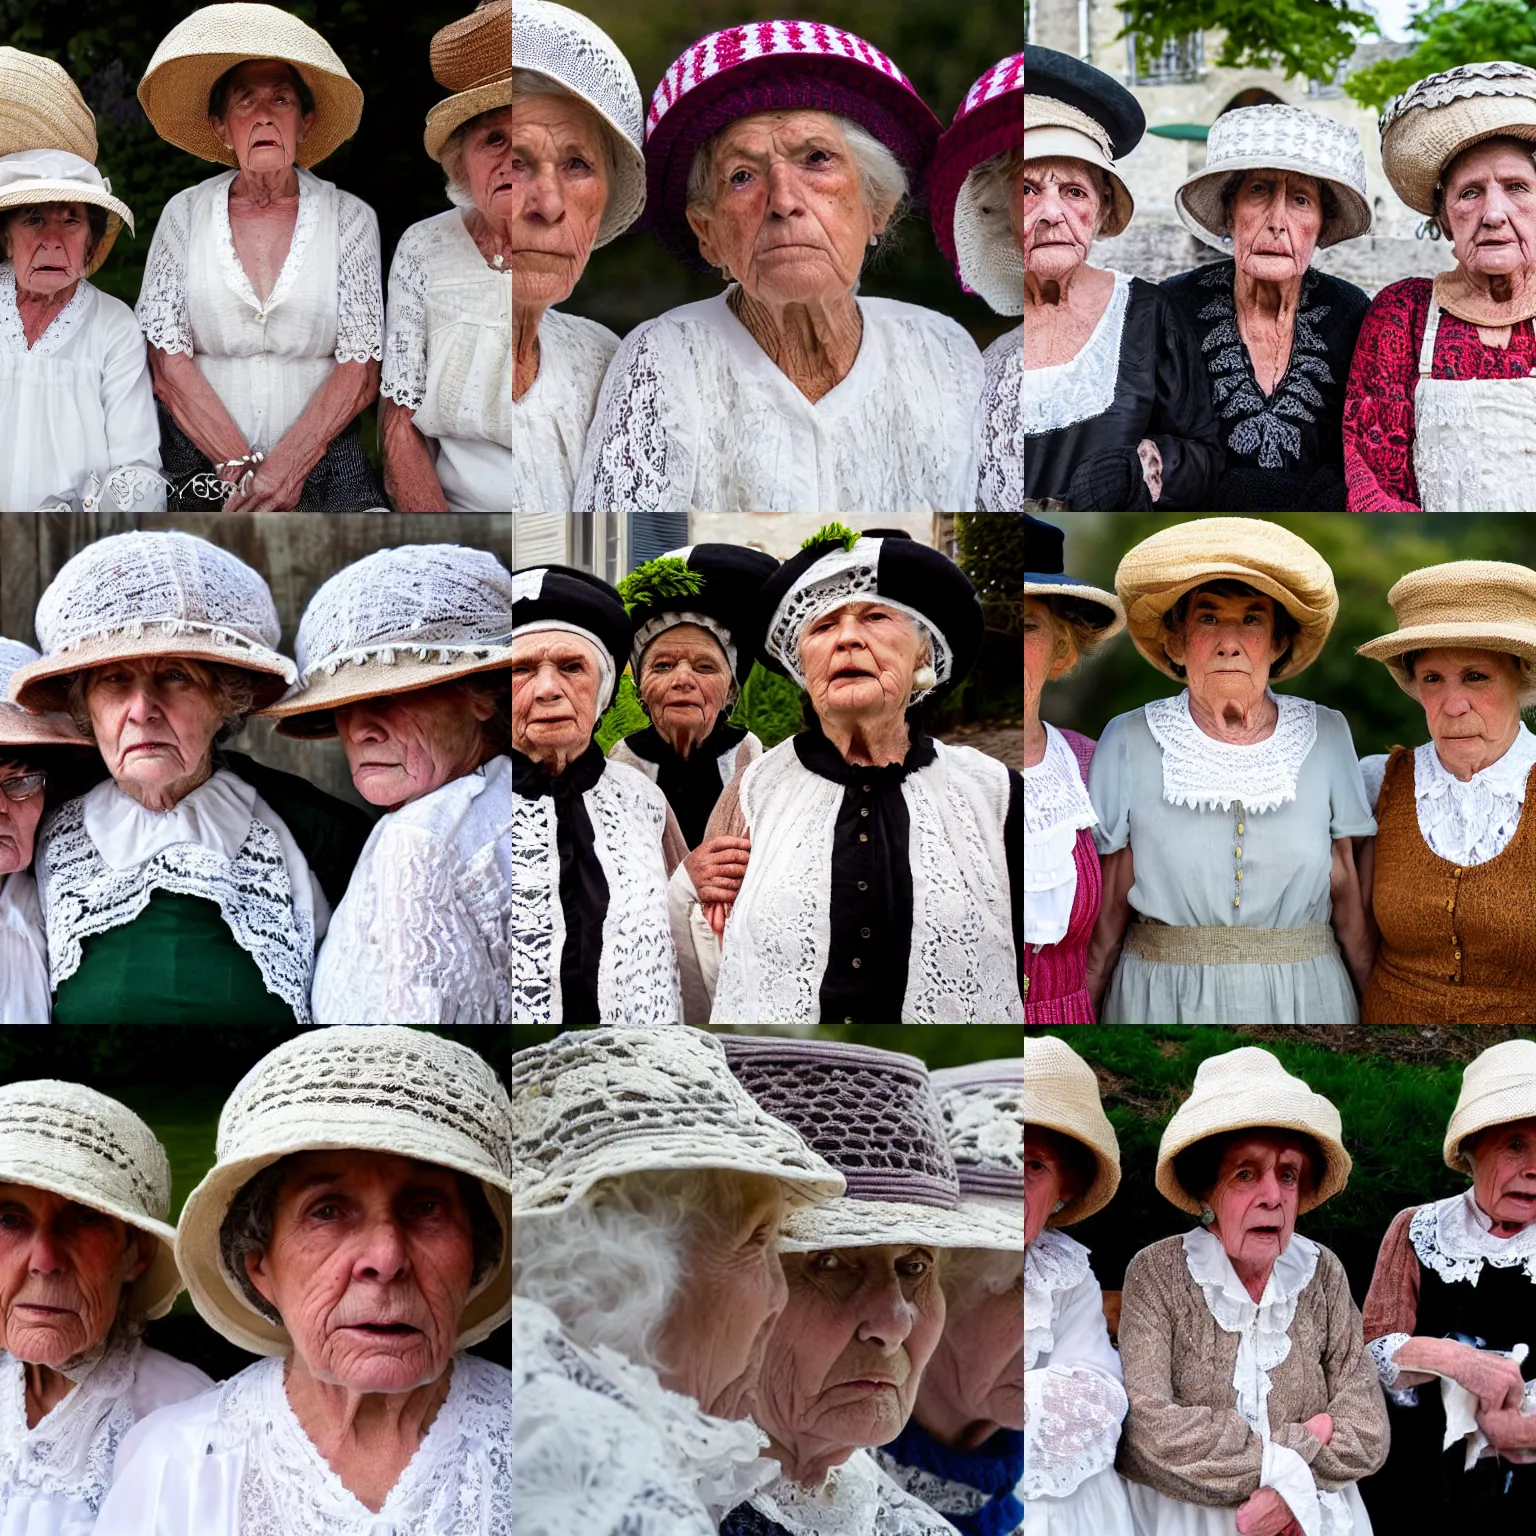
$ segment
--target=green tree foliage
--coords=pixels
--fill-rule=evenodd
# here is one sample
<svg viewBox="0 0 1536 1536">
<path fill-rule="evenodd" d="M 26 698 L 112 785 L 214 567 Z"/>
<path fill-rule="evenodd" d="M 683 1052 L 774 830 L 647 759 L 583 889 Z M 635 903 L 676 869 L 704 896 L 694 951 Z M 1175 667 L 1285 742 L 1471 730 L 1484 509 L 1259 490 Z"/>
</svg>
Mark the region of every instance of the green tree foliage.
<svg viewBox="0 0 1536 1536">
<path fill-rule="evenodd" d="M 1351 74 L 1344 83 L 1347 93 L 1362 105 L 1379 110 L 1386 102 L 1426 75 L 1467 63 L 1501 59 L 1536 66 L 1536 13 L 1521 0 L 1435 0 L 1414 15 L 1409 28 L 1421 39 L 1412 52 L 1399 59 L 1384 60 Z"/>
<path fill-rule="evenodd" d="M 957 515 L 958 562 L 971 581 L 985 611 L 988 627 L 1006 633 L 1019 634 L 1022 621 L 1022 590 L 1024 563 L 1024 524 L 1022 518 L 1006 513 L 966 513 Z"/>
</svg>

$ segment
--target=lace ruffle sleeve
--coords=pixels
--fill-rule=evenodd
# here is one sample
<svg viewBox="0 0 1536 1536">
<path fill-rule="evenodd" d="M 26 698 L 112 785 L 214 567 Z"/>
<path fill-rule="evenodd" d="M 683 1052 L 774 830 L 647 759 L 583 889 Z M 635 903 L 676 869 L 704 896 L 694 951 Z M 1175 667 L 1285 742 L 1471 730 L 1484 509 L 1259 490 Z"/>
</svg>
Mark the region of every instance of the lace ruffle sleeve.
<svg viewBox="0 0 1536 1536">
<path fill-rule="evenodd" d="M 1113 1465 L 1126 1403 L 1126 1394 L 1120 1383 L 1081 1369 L 1051 1365 L 1025 1373 L 1025 1470 L 1022 1488 L 1025 1498 L 1066 1496 L 1092 1476 Z"/>
<path fill-rule="evenodd" d="M 378 221 L 374 210 L 360 199 L 346 192 L 337 192 L 338 239 L 338 329 L 334 356 L 338 363 L 377 361 L 382 358 L 384 325 Z"/>
<path fill-rule="evenodd" d="M 396 249 L 390 270 L 387 315 L 387 331 L 384 344 L 381 393 L 402 407 L 413 412 L 419 410 L 424 402 L 428 375 L 426 325 L 427 268 L 418 227 L 406 230 Z"/>
<path fill-rule="evenodd" d="M 150 247 L 135 313 L 140 327 L 149 343 L 166 353 L 194 354 L 187 298 L 187 268 L 193 188 L 172 196 L 163 209 Z"/>
<path fill-rule="evenodd" d="M 997 341 L 983 354 L 985 370 L 976 423 L 978 471 L 976 503 L 977 511 L 1004 512 L 1021 510 L 1024 502 L 1023 350 L 1022 327 Z"/>
</svg>

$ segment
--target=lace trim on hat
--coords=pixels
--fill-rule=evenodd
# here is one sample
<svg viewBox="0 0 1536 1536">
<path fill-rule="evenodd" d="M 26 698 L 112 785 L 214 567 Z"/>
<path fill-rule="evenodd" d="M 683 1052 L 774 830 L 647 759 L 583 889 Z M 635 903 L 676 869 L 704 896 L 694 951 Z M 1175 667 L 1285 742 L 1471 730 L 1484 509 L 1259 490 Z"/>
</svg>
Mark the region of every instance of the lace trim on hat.
<svg viewBox="0 0 1536 1536">
<path fill-rule="evenodd" d="M 1487 862 L 1505 850 L 1519 826 L 1529 775 L 1536 763 L 1536 736 L 1522 722 L 1513 743 L 1502 757 L 1464 782 L 1444 768 L 1432 741 L 1417 748 L 1414 755 L 1414 787 L 1418 824 L 1427 844 L 1435 854 L 1456 864 L 1476 866 Z"/>
<path fill-rule="evenodd" d="M 1023 325 L 989 346 L 983 354 L 984 378 L 977 419 L 978 443 L 977 511 L 1007 511 L 1024 506 L 1024 402 Z"/>
<path fill-rule="evenodd" d="M 751 1506 L 795 1536 L 931 1536 L 952 1536 L 953 1528 L 943 1516 L 899 1485 L 879 1467 L 867 1449 L 859 1449 L 841 1464 L 832 1468 L 819 1486 L 811 1486 L 780 1477 L 750 1499 Z"/>
<path fill-rule="evenodd" d="M 981 1189 L 966 1190 L 966 1172 L 994 1171 L 1001 1181 L 1010 1172 L 1023 1176 L 1022 1075 L 1017 1081 L 980 1084 L 940 1091 L 938 1100 L 945 1119 L 949 1146 L 961 1179 L 962 1193 L 982 1193 Z"/>
<path fill-rule="evenodd" d="M 1463 65 L 1425 77 L 1382 107 L 1380 129 L 1383 135 L 1396 120 L 1415 108 L 1433 109 L 1447 106 L 1458 100 L 1483 96 L 1513 96 L 1536 97 L 1536 72 L 1525 66 L 1505 61 L 1488 61 Z"/>
<path fill-rule="evenodd" d="M 1028 371 L 1027 386 L 1023 390 L 1023 430 L 1026 435 L 1039 435 L 1103 415 L 1112 404 L 1119 373 L 1122 337 L 1130 292 L 1130 278 L 1117 272 L 1110 300 L 1092 334 L 1075 357 L 1064 363 Z"/>
<path fill-rule="evenodd" d="M 1486 1263 L 1499 1269 L 1521 1267 L 1529 1280 L 1536 1283 L 1536 1221 L 1511 1238 L 1497 1238 L 1480 1220 L 1472 1190 L 1418 1208 L 1410 1222 L 1409 1238 L 1421 1263 L 1449 1284 L 1464 1281 L 1475 1286 Z"/>
<path fill-rule="evenodd" d="M 1039 1359 L 1050 1354 L 1054 1346 L 1054 1327 L 1059 1298 L 1085 1280 L 1090 1272 L 1089 1249 L 1059 1229 L 1045 1228 L 1025 1249 L 1024 1279 L 1025 1285 L 1024 1317 L 1025 1321 L 1024 1363 L 1026 1371 L 1032 1370 Z"/>
<path fill-rule="evenodd" d="M 1313 701 L 1267 691 L 1267 697 L 1278 707 L 1278 722 L 1269 738 L 1248 746 L 1221 742 L 1205 734 L 1192 719 L 1188 688 L 1178 695 L 1149 702 L 1143 707 L 1147 724 L 1162 753 L 1163 798 L 1167 803 L 1200 810 L 1227 809 L 1239 801 L 1249 814 L 1265 813 L 1295 800 L 1299 773 L 1317 738 L 1317 707 Z"/>
<path fill-rule="evenodd" d="M 13 265 L 8 261 L 0 265 L 0 351 L 40 358 L 52 357 L 62 348 L 83 322 L 89 300 L 90 286 L 84 278 L 78 282 L 73 294 L 35 343 L 29 348 L 19 311 L 16 274 Z"/>
</svg>

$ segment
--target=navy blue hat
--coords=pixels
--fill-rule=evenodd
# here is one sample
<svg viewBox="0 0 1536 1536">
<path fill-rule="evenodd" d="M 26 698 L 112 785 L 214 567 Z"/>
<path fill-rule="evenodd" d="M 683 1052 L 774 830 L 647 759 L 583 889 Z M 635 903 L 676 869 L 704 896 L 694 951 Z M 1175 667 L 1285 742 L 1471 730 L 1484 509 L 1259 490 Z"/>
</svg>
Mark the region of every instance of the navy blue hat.
<svg viewBox="0 0 1536 1536">
<path fill-rule="evenodd" d="M 575 629 L 589 638 L 612 658 L 615 681 L 626 664 L 634 630 L 616 589 L 600 578 L 576 567 L 553 564 L 526 568 L 513 572 L 512 638 L 526 630 L 548 627 Z M 604 700 L 599 707 L 606 708 L 609 700 Z"/>
<path fill-rule="evenodd" d="M 1086 623 L 1103 632 L 1101 638 L 1106 640 L 1125 627 L 1126 618 L 1123 606 L 1115 594 L 1064 574 L 1064 531 L 1029 514 L 1025 514 L 1025 549 L 1024 596 L 1055 597 L 1070 602 Z"/>
<path fill-rule="evenodd" d="M 1026 94 L 1054 98 L 1085 113 L 1104 128 L 1109 138 L 1114 160 L 1120 160 L 1134 149 L 1146 131 L 1145 111 L 1130 90 L 1107 73 L 1070 54 L 1037 45 L 1026 45 L 1023 53 Z"/>
</svg>

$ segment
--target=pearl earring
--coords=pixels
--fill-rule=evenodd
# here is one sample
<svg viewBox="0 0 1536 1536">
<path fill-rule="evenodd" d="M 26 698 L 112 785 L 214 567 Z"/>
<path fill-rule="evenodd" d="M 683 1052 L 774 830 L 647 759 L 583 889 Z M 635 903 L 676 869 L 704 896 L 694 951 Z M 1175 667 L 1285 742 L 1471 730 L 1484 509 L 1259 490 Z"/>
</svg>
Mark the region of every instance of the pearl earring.
<svg viewBox="0 0 1536 1536">
<path fill-rule="evenodd" d="M 1053 1215 L 1058 1214 L 1066 1208 L 1067 1202 L 1063 1200 L 1058 1200 L 1053 1208 Z"/>
<path fill-rule="evenodd" d="M 872 234 L 869 240 L 868 244 L 870 248 L 874 248 L 879 244 L 879 236 Z"/>
<path fill-rule="evenodd" d="M 1199 1218 L 1202 1226 L 1209 1227 L 1215 1222 L 1216 1218 L 1214 1211 L 1209 1205 L 1202 1204 Z"/>
</svg>

